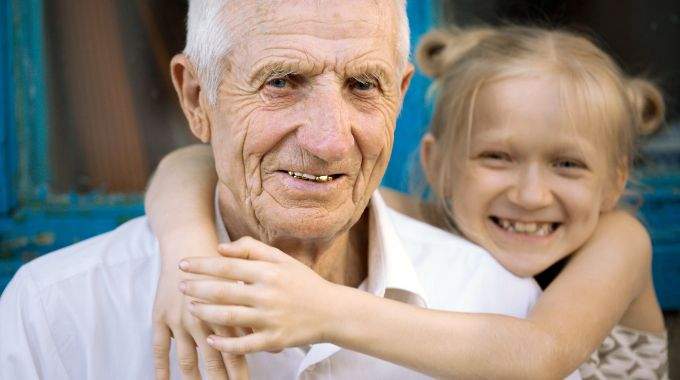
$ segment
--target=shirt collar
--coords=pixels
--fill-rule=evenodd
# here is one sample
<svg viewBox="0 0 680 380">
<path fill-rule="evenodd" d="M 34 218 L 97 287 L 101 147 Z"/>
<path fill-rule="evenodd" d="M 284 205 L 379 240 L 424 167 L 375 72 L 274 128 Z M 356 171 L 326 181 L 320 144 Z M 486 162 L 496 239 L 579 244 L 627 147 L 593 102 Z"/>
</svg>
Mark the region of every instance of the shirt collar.
<svg viewBox="0 0 680 380">
<path fill-rule="evenodd" d="M 216 186 L 214 198 L 215 222 L 216 230 L 219 243 L 224 243 L 231 242 L 228 232 L 224 223 L 219 204 L 219 192 Z"/>
<path fill-rule="evenodd" d="M 398 234 L 394 224 L 389 214 L 389 209 L 377 190 L 373 195 L 368 208 L 369 212 L 369 261 L 368 276 L 365 290 L 378 296 L 395 299 L 426 308 L 426 301 L 425 294 L 412 263 Z"/>
<path fill-rule="evenodd" d="M 390 217 L 388 208 L 378 191 L 374 191 L 368 207 L 369 217 L 368 278 L 361 284 L 360 289 L 378 296 L 397 300 L 426 308 L 426 300 L 424 291 L 409 257 Z M 218 192 L 215 191 L 215 220 L 218 237 L 220 242 L 229 242 L 230 239 L 222 218 L 219 205 Z"/>
</svg>

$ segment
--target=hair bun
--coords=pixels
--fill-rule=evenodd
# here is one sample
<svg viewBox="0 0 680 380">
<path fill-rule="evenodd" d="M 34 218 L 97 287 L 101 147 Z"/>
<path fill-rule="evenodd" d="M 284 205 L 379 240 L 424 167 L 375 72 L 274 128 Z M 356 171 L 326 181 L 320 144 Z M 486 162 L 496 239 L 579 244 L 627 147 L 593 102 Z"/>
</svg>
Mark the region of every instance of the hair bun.
<svg viewBox="0 0 680 380">
<path fill-rule="evenodd" d="M 439 78 L 444 72 L 446 68 L 461 58 L 467 52 L 478 44 L 483 39 L 493 34 L 493 30 L 488 28 L 479 28 L 462 29 L 454 27 L 434 29 L 423 36 L 418 45 L 416 53 L 416 59 L 420 68 L 426 75 L 435 79 Z"/>
<path fill-rule="evenodd" d="M 638 120 L 638 128 L 637 132 L 642 135 L 650 134 L 654 132 L 659 128 L 663 121 L 665 113 L 665 106 L 662 94 L 658 87 L 649 81 L 636 78 L 628 80 L 628 88 L 629 96 Z"/>
</svg>

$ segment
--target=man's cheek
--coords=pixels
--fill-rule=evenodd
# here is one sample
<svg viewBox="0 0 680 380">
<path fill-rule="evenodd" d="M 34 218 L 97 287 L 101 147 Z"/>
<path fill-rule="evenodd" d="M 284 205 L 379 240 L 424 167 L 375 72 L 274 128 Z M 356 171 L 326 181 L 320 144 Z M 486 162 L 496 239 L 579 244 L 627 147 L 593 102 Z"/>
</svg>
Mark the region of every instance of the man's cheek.
<svg viewBox="0 0 680 380">
<path fill-rule="evenodd" d="M 289 134 L 303 123 L 298 114 L 291 112 L 278 112 L 264 111 L 261 107 L 248 115 L 249 117 L 242 122 L 247 126 L 247 134 L 244 146 L 244 150 L 253 153 L 263 155 L 272 150 Z"/>
<path fill-rule="evenodd" d="M 377 159 L 382 152 L 386 150 L 390 151 L 392 144 L 394 131 L 390 121 L 385 119 L 382 113 L 377 114 L 363 115 L 357 117 L 352 121 L 352 125 L 355 126 L 354 132 L 354 136 L 362 154 L 363 160 L 372 160 Z"/>
</svg>

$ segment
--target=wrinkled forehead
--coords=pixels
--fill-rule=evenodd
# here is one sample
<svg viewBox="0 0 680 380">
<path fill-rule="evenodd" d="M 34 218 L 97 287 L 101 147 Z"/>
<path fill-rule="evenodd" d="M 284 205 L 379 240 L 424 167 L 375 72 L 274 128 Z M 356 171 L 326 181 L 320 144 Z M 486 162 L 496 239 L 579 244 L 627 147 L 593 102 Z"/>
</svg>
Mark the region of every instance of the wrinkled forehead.
<svg viewBox="0 0 680 380">
<path fill-rule="evenodd" d="M 395 49 L 397 34 L 397 6 L 395 0 L 354 0 L 332 1 L 310 0 L 234 0 L 227 5 L 221 15 L 230 27 L 232 36 L 242 43 L 256 43 L 266 49 L 266 43 L 278 38 L 295 36 L 312 38 L 320 42 L 335 42 L 343 40 L 350 44 L 352 40 L 365 40 L 373 37 L 383 47 Z"/>
<path fill-rule="evenodd" d="M 263 32 L 271 32 L 271 26 L 282 32 L 294 32 L 302 34 L 315 33 L 320 33 L 322 37 L 333 38 L 352 38 L 363 37 L 367 35 L 386 34 L 396 32 L 394 15 L 396 15 L 394 1 L 364 0 L 322 1 L 316 0 L 280 0 L 276 1 L 254 1 L 250 6 L 255 21 L 261 23 L 251 30 Z"/>
</svg>

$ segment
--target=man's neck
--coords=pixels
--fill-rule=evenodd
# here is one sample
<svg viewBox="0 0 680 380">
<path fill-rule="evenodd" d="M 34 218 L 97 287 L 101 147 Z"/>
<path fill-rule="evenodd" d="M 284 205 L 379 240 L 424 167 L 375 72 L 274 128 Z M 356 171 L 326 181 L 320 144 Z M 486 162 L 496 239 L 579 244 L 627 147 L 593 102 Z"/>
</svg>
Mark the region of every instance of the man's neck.
<svg viewBox="0 0 680 380">
<path fill-rule="evenodd" d="M 359 220 L 347 231 L 331 239 L 307 241 L 300 241 L 296 239 L 277 238 L 272 241 L 268 241 L 243 223 L 244 218 L 237 218 L 222 217 L 221 215 L 239 215 L 238 211 L 229 205 L 235 204 L 227 199 L 220 199 L 220 216 L 223 221 L 230 239 L 234 241 L 246 236 L 251 236 L 282 251 L 308 266 L 323 278 L 334 283 L 357 288 L 368 275 L 368 208 L 363 214 Z M 226 196 L 225 192 L 221 192 L 220 197 Z"/>
<path fill-rule="evenodd" d="M 300 254 L 292 250 L 289 254 L 307 265 L 323 278 L 334 283 L 352 287 L 358 287 L 368 274 L 368 211 L 365 211 L 360 219 L 348 232 L 337 238 L 327 248 Z"/>
</svg>

